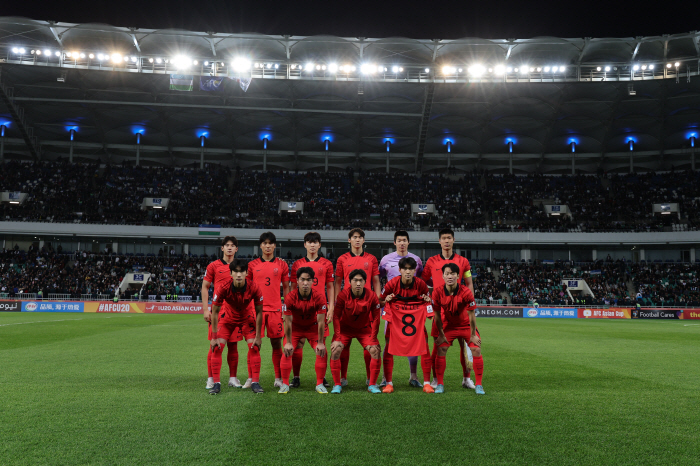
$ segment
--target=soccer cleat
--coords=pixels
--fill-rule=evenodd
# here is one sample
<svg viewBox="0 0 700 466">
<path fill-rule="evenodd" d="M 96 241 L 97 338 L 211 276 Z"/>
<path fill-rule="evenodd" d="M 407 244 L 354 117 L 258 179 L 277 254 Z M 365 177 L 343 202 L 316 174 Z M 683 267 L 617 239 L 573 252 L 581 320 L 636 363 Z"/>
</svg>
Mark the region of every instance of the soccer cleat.
<svg viewBox="0 0 700 466">
<path fill-rule="evenodd" d="M 342 379 L 341 377 L 341 387 L 344 387 L 348 385 L 348 383 L 347 379 Z"/>
<path fill-rule="evenodd" d="M 366 385 L 369 386 L 370 384 L 369 383 L 369 379 L 366 379 Z"/>
<path fill-rule="evenodd" d="M 378 385 L 379 388 L 384 388 L 386 385 L 386 380 L 384 377 L 381 382 Z"/>
<path fill-rule="evenodd" d="M 280 394 L 288 394 L 290 389 L 290 386 L 283 383 L 278 392 Z"/>
<path fill-rule="evenodd" d="M 445 392 L 443 384 L 438 384 L 434 391 L 434 393 L 438 394 L 442 394 Z"/>
<path fill-rule="evenodd" d="M 430 384 L 424 384 L 423 387 L 423 391 L 426 393 L 435 393 L 435 391 Z"/>
<path fill-rule="evenodd" d="M 485 395 L 485 392 L 482 385 L 478 385 L 474 388 L 476 388 L 476 394 L 479 395 Z"/>
<path fill-rule="evenodd" d="M 327 381 L 325 377 L 323 379 L 323 386 L 326 387 L 331 387 L 331 384 Z"/>
<path fill-rule="evenodd" d="M 214 386 L 214 382 L 212 377 L 208 378 L 205 388 L 207 390 L 209 390 L 213 388 Z"/>
<path fill-rule="evenodd" d="M 421 386 L 420 382 L 418 380 L 414 379 L 410 379 L 409 381 L 409 385 L 413 387 L 420 388 Z"/>
<path fill-rule="evenodd" d="M 394 391 L 394 389 L 393 384 L 387 383 L 385 387 L 382 389 L 383 393 L 393 393 Z"/>
<path fill-rule="evenodd" d="M 299 388 L 300 386 L 300 378 L 298 377 L 293 377 L 292 382 L 291 380 L 290 387 L 293 388 Z"/>
<path fill-rule="evenodd" d="M 241 388 L 244 389 L 252 388 L 251 387 L 252 383 L 252 379 L 250 378 L 248 378 Z"/>
<path fill-rule="evenodd" d="M 214 384 L 211 390 L 209 390 L 209 394 L 211 395 L 215 395 L 221 392 L 221 384 L 219 383 L 214 383 Z"/>
<path fill-rule="evenodd" d="M 260 385 L 259 382 L 254 382 L 252 383 L 251 384 L 251 388 L 253 392 L 254 393 L 258 394 L 260 393 L 264 393 L 264 391 Z"/>
<path fill-rule="evenodd" d="M 328 394 L 328 392 L 326 388 L 323 384 L 320 384 L 316 386 L 316 392 L 320 394 Z"/>
<path fill-rule="evenodd" d="M 342 386 L 340 385 L 335 385 L 332 390 L 331 393 L 332 394 L 340 394 L 342 390 Z"/>
<path fill-rule="evenodd" d="M 436 378 L 433 378 L 430 383 L 430 384 L 433 389 L 437 388 L 437 382 Z"/>
<path fill-rule="evenodd" d="M 465 378 L 463 381 L 462 386 L 465 388 L 471 389 L 475 389 L 475 386 L 473 382 L 470 378 Z"/>
<path fill-rule="evenodd" d="M 368 386 L 368 392 L 375 394 L 383 393 L 382 392 L 382 390 L 376 385 L 372 385 Z"/>
<path fill-rule="evenodd" d="M 228 383 L 229 388 L 230 387 L 236 388 L 240 388 L 243 386 L 242 385 L 238 379 L 237 377 L 231 377 Z"/>
<path fill-rule="evenodd" d="M 274 383 L 273 386 L 275 387 L 279 387 L 281 388 L 284 384 L 281 378 L 276 378 Z"/>
</svg>

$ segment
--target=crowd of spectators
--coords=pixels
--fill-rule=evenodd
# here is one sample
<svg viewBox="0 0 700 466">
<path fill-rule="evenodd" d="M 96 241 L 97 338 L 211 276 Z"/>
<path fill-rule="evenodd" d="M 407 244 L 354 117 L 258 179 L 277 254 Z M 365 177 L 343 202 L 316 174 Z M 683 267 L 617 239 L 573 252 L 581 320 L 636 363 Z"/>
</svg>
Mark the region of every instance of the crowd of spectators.
<svg viewBox="0 0 700 466">
<path fill-rule="evenodd" d="M 347 229 L 358 226 L 367 229 L 437 230 L 445 226 L 466 231 L 485 229 L 496 231 L 656 231 L 668 228 L 672 217 L 688 229 L 700 229 L 700 172 L 631 174 L 625 175 L 599 173 L 594 175 L 550 176 L 531 174 L 525 176 L 489 174 L 483 171 L 468 172 L 460 176 L 393 174 L 347 170 L 342 172 L 314 172 L 250 171 L 210 165 L 206 169 L 75 164 L 64 162 L 38 162 L 30 164 L 11 161 L 0 165 L 0 190 L 28 193 L 28 199 L 20 205 L 2 204 L 0 215 L 4 220 L 183 226 L 217 224 L 226 227 L 274 228 L 290 226 L 306 229 Z M 652 203 L 679 203 L 682 219 L 674 215 L 663 218 L 652 213 Z M 171 199 L 166 210 L 140 209 L 145 197 Z M 435 204 L 436 215 L 413 216 L 410 203 Z M 304 213 L 278 212 L 279 201 L 304 202 Z M 550 217 L 543 208 L 548 204 L 568 205 L 571 214 Z"/>
<path fill-rule="evenodd" d="M 682 263 L 641 263 L 631 265 L 630 272 L 634 286 L 637 291 L 635 299 L 643 305 L 672 306 L 700 306 L 700 280 L 698 276 L 700 266 L 696 264 Z"/>
</svg>

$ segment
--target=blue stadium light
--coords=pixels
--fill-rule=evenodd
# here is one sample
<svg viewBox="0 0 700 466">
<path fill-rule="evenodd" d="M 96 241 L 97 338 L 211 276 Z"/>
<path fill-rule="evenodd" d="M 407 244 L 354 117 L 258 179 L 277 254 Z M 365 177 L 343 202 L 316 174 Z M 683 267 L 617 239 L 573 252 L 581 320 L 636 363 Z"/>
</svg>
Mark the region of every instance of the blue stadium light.
<svg viewBox="0 0 700 466">
<path fill-rule="evenodd" d="M 264 138 L 263 141 L 263 149 L 266 150 L 267 150 L 268 142 L 269 141 L 268 138 Z"/>
<path fill-rule="evenodd" d="M 626 140 L 627 143 L 629 147 L 629 150 L 632 151 L 634 150 L 634 144 L 637 142 L 635 138 L 631 137 L 627 137 Z"/>
<path fill-rule="evenodd" d="M 325 150 L 328 151 L 329 149 L 329 141 L 330 143 L 329 139 L 326 139 L 325 142 Z"/>
<path fill-rule="evenodd" d="M 569 138 L 567 141 L 567 143 L 570 147 L 571 148 L 571 152 L 574 153 L 577 145 L 579 144 L 579 140 L 575 138 Z"/>
<path fill-rule="evenodd" d="M 140 145 L 141 139 L 141 133 L 137 133 L 136 135 L 137 139 L 137 145 Z"/>
<path fill-rule="evenodd" d="M 203 135 L 205 138 L 209 137 L 209 130 L 205 128 L 197 130 L 196 135 L 198 138 L 198 139 L 202 137 Z"/>
<path fill-rule="evenodd" d="M 506 140 L 505 141 L 509 149 L 509 152 L 512 153 L 514 144 L 518 141 L 513 138 L 506 138 Z"/>
<path fill-rule="evenodd" d="M 388 152 L 390 152 L 391 141 L 389 140 L 385 140 L 386 150 Z"/>
<path fill-rule="evenodd" d="M 446 145 L 447 149 L 447 152 L 450 153 L 451 153 L 451 148 L 453 144 L 453 143 L 452 139 L 446 139 L 442 142 Z"/>
<path fill-rule="evenodd" d="M 134 135 L 141 134 L 145 134 L 145 127 L 139 126 L 132 126 L 131 128 L 132 132 Z"/>
<path fill-rule="evenodd" d="M 5 124 L 1 124 L 0 127 L 0 137 L 4 137 L 5 135 L 5 130 L 6 128 Z"/>
<path fill-rule="evenodd" d="M 200 146 L 203 147 L 204 147 L 205 139 L 206 141 L 206 137 L 204 134 L 200 136 Z"/>
<path fill-rule="evenodd" d="M 70 131 L 70 140 L 73 141 L 74 139 L 75 131 L 76 130 L 72 129 Z"/>
</svg>

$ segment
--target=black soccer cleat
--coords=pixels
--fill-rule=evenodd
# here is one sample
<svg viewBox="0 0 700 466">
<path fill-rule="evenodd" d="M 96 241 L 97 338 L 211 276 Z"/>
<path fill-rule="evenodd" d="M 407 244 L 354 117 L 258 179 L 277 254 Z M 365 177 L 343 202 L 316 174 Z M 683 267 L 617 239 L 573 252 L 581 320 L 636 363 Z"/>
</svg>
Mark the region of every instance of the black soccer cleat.
<svg viewBox="0 0 700 466">
<path fill-rule="evenodd" d="M 300 378 L 298 377 L 293 377 L 292 382 L 291 380 L 290 387 L 293 388 L 299 388 L 300 386 Z"/>
<path fill-rule="evenodd" d="M 215 383 L 213 387 L 209 392 L 210 395 L 215 395 L 221 392 L 221 384 L 219 383 Z"/>
<path fill-rule="evenodd" d="M 253 382 L 251 385 L 252 392 L 257 394 L 264 393 L 264 391 L 258 382 Z"/>
<path fill-rule="evenodd" d="M 323 379 L 323 386 L 328 388 L 329 387 L 333 386 L 327 381 L 325 377 Z"/>
</svg>

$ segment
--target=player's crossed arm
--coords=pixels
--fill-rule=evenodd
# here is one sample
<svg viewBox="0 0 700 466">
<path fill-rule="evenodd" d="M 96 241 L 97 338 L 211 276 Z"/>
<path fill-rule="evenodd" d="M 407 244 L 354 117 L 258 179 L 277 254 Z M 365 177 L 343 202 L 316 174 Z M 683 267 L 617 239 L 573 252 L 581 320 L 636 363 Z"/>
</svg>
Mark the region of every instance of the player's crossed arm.
<svg viewBox="0 0 700 466">
<path fill-rule="evenodd" d="M 285 343 L 283 347 L 283 352 L 285 356 L 290 357 L 293 355 L 294 349 L 292 342 L 292 329 L 293 315 L 284 315 L 284 325 Z"/>
</svg>

